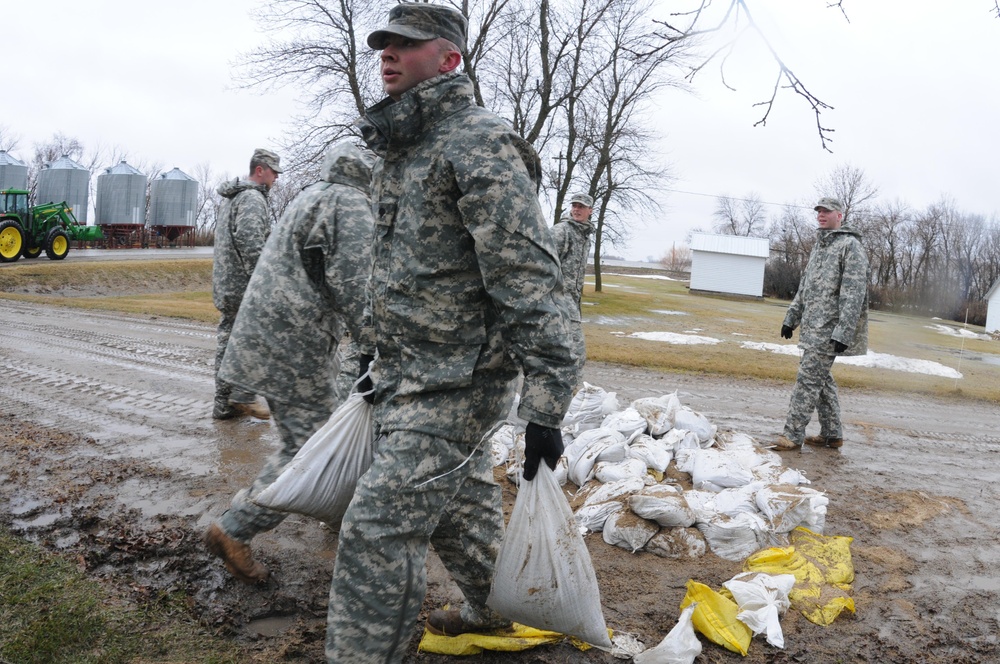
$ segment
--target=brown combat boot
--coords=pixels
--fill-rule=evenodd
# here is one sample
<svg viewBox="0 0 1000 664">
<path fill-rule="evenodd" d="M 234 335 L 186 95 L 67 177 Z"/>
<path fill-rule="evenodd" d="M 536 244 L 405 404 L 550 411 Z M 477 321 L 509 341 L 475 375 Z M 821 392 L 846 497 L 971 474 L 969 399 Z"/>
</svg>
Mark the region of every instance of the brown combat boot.
<svg viewBox="0 0 1000 664">
<path fill-rule="evenodd" d="M 822 436 L 809 436 L 804 439 L 804 443 L 813 446 L 821 447 L 838 448 L 843 447 L 843 439 L 839 438 Z"/>
<path fill-rule="evenodd" d="M 779 435 L 773 444 L 773 448 L 779 451 L 788 451 L 801 449 L 801 445 L 796 444 L 784 435 Z"/>
<path fill-rule="evenodd" d="M 462 618 L 461 610 L 457 609 L 444 610 L 440 609 L 431 612 L 426 619 L 425 626 L 428 632 L 441 636 L 453 637 L 461 634 L 499 631 L 512 629 L 512 622 L 502 619 L 495 622 L 475 623 L 469 622 Z"/>
<path fill-rule="evenodd" d="M 243 403 L 229 402 L 236 416 L 249 416 L 264 420 L 270 419 L 271 415 L 269 408 L 265 404 L 256 401 L 249 403 Z"/>
<path fill-rule="evenodd" d="M 250 584 L 266 581 L 269 576 L 269 572 L 265 566 L 254 560 L 249 545 L 240 542 L 226 535 L 218 525 L 213 523 L 205 533 L 204 540 L 209 551 L 214 555 L 222 559 L 228 572 L 240 581 Z"/>
</svg>

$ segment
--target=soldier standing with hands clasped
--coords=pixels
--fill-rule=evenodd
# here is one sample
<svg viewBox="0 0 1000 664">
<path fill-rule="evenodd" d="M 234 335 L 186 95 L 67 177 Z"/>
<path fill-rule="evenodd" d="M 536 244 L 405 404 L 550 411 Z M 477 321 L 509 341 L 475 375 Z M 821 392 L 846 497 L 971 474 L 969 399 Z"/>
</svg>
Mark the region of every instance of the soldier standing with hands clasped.
<svg viewBox="0 0 1000 664">
<path fill-rule="evenodd" d="M 835 198 L 821 198 L 816 205 L 819 232 L 798 290 L 786 314 L 781 330 L 781 337 L 790 339 L 795 328 L 801 325 L 799 344 L 802 355 L 783 434 L 777 438 L 774 448 L 782 451 L 801 449 L 803 444 L 838 448 L 844 445 L 837 388 L 831 370 L 837 355 L 864 355 L 867 351 L 868 323 L 868 281 L 869 263 L 858 232 L 842 222 L 844 218 L 844 205 Z M 805 437 L 806 426 L 815 410 L 819 418 L 820 436 Z"/>
<path fill-rule="evenodd" d="M 465 17 L 447 6 L 408 2 L 390 9 L 387 27 L 368 35 L 368 46 L 381 51 L 381 76 L 388 98 L 368 110 L 359 125 L 370 147 L 381 157 L 373 169 L 373 206 L 376 210 L 372 275 L 369 282 L 370 346 L 361 345 L 374 361 L 374 416 L 380 428 L 371 469 L 362 477 L 342 523 L 331 589 L 326 654 L 329 663 L 401 662 L 426 593 L 426 556 L 430 543 L 466 597 L 464 609 L 430 613 L 426 628 L 447 635 L 511 625 L 486 605 L 503 530 L 500 492 L 484 437 L 512 406 L 514 378 L 524 373 L 518 416 L 526 420 L 524 480 L 532 481 L 541 461 L 553 468 L 564 450 L 559 427 L 579 377 L 581 360 L 563 291 L 559 262 L 536 195 L 540 161 L 532 148 L 495 115 L 476 105 L 471 80 L 459 69 L 468 29 Z"/>
<path fill-rule="evenodd" d="M 216 382 L 213 419 L 225 419 L 248 415 L 264 419 L 271 417 L 268 408 L 258 403 L 254 394 L 241 389 L 235 389 L 218 375 L 234 323 L 249 281 L 270 232 L 271 217 L 266 196 L 281 172 L 279 156 L 268 150 L 257 148 L 252 155 L 248 179 L 222 183 L 217 192 L 225 199 L 216 222 L 213 261 L 213 303 L 222 315 L 217 329 Z"/>
</svg>

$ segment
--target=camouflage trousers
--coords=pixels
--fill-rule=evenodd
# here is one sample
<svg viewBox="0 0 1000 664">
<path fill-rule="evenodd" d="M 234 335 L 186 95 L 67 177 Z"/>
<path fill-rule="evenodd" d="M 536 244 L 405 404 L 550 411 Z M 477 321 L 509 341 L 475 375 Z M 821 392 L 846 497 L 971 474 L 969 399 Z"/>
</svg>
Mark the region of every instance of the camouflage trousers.
<svg viewBox="0 0 1000 664">
<path fill-rule="evenodd" d="M 492 460 L 486 443 L 473 453 L 473 446 L 411 431 L 392 431 L 376 440 L 372 467 L 361 479 L 345 516 L 339 538 L 329 603 L 326 655 L 328 662 L 359 664 L 400 662 L 404 657 L 426 594 L 426 557 L 430 543 L 477 615 L 496 616 L 486 605 L 503 531 L 500 488 L 493 479 Z"/>
<path fill-rule="evenodd" d="M 219 378 L 219 372 L 236 317 L 237 312 L 228 313 L 223 311 L 217 330 L 217 349 L 215 361 L 215 400 L 223 405 L 227 402 L 240 403 L 252 403 L 256 400 L 254 394 L 238 388 Z"/>
<path fill-rule="evenodd" d="M 240 542 L 249 543 L 256 534 L 273 529 L 288 516 L 287 512 L 276 511 L 256 504 L 251 500 L 276 479 L 308 439 L 328 421 L 331 413 L 299 407 L 280 401 L 268 400 L 275 426 L 279 432 L 281 447 L 270 456 L 250 487 L 239 491 L 232 500 L 230 508 L 219 518 L 219 525 L 226 534 Z"/>
<path fill-rule="evenodd" d="M 811 349 L 804 349 L 791 398 L 783 434 L 793 442 L 800 445 L 804 442 L 806 428 L 815 410 L 817 412 L 820 428 L 820 435 L 830 438 L 842 438 L 842 433 L 837 386 L 831 371 L 836 356 Z"/>
</svg>

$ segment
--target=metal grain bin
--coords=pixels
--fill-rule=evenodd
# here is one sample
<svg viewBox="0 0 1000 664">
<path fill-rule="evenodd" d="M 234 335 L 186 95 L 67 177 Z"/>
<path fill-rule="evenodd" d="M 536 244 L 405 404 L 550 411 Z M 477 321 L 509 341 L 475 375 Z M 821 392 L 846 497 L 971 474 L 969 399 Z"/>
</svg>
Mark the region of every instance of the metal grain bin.
<svg viewBox="0 0 1000 664">
<path fill-rule="evenodd" d="M 150 227 L 171 226 L 195 227 L 198 198 L 198 182 L 177 168 L 170 171 L 162 174 L 150 183 L 150 208 L 149 223 Z"/>
<path fill-rule="evenodd" d="M 27 190 L 28 170 L 27 166 L 4 150 L 0 150 L 0 190 L 14 189 L 23 190 Z"/>
<path fill-rule="evenodd" d="M 90 171 L 65 155 L 64 156 L 44 166 L 38 173 L 37 186 L 34 204 L 39 205 L 50 203 L 66 202 L 71 208 L 78 221 L 83 224 L 87 223 L 88 212 Z"/>
<path fill-rule="evenodd" d="M 100 225 L 145 225 L 147 177 L 123 160 L 116 166 L 107 168 L 104 173 L 98 176 L 96 203 L 96 222 Z"/>
</svg>

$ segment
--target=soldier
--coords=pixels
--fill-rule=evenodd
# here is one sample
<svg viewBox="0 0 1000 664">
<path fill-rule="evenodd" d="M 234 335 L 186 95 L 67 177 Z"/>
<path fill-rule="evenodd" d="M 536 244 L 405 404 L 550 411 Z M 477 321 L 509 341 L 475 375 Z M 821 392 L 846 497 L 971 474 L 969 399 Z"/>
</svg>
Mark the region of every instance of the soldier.
<svg viewBox="0 0 1000 664">
<path fill-rule="evenodd" d="M 252 557 L 249 543 L 256 534 L 275 528 L 287 515 L 252 503 L 252 499 L 274 481 L 302 446 L 329 418 L 335 407 L 348 395 L 335 390 L 337 346 L 345 332 L 358 339 L 364 307 L 365 284 L 370 270 L 370 245 L 373 226 L 369 193 L 373 157 L 346 142 L 329 149 L 322 167 L 324 180 L 305 188 L 286 210 L 266 244 L 248 286 L 219 372 L 227 382 L 266 397 L 281 439 L 281 448 L 268 460 L 250 487 L 237 493 L 229 509 L 206 531 L 205 542 L 212 553 L 222 558 L 228 571 L 247 584 L 265 580 L 269 571 Z M 350 374 L 356 375 L 357 364 L 351 365 Z"/>
<path fill-rule="evenodd" d="M 831 369 L 837 355 L 863 355 L 867 353 L 868 322 L 868 260 L 860 239 L 860 232 L 842 223 L 844 216 L 844 205 L 837 199 L 823 197 L 816 205 L 819 232 L 798 290 L 786 314 L 780 333 L 783 338 L 790 339 L 795 328 L 801 325 L 799 340 L 802 356 L 783 433 L 777 439 L 774 447 L 779 450 L 801 449 L 803 443 L 840 449 L 843 439 L 837 388 Z M 818 413 L 820 436 L 805 437 L 805 430 L 814 410 Z"/>
<path fill-rule="evenodd" d="M 560 258 L 565 292 L 574 298 L 577 314 L 579 314 L 587 262 L 590 248 L 590 238 L 595 228 L 590 220 L 593 203 L 592 197 L 584 193 L 575 193 L 570 200 L 571 209 L 568 218 L 564 218 L 552 228 L 553 240 Z"/>
<path fill-rule="evenodd" d="M 326 655 L 330 663 L 401 662 L 427 591 L 425 561 L 430 542 L 467 600 L 463 610 L 432 611 L 426 628 L 445 635 L 511 625 L 486 606 L 503 529 L 500 489 L 494 481 L 486 434 L 513 404 L 512 380 L 525 373 L 518 415 L 526 420 L 524 480 L 532 481 L 542 459 L 552 468 L 564 450 L 559 427 L 580 373 L 581 355 L 572 342 L 574 325 L 567 315 L 558 259 L 536 195 L 539 160 L 534 150 L 495 115 L 476 105 L 471 80 L 459 69 L 468 31 L 465 17 L 449 7 L 411 2 L 390 9 L 388 26 L 368 35 L 368 46 L 381 50 L 381 76 L 388 98 L 368 110 L 358 124 L 371 147 L 381 156 L 373 170 L 373 204 L 376 214 L 369 308 L 373 345 L 362 349 L 375 354 L 375 418 L 380 428 L 371 469 L 362 477 L 342 523 L 331 589 Z"/>
<path fill-rule="evenodd" d="M 265 419 L 271 417 L 268 408 L 258 403 L 254 394 L 234 387 L 219 377 L 219 372 L 234 323 L 246 288 L 269 233 L 271 225 L 267 197 L 268 192 L 280 173 L 280 158 L 273 152 L 258 147 L 250 160 L 250 174 L 247 180 L 236 179 L 220 185 L 218 192 L 225 200 L 216 223 L 213 268 L 213 302 L 222 315 L 217 332 L 217 350 L 215 366 L 216 382 L 213 419 L 225 419 L 247 415 Z"/>
</svg>

